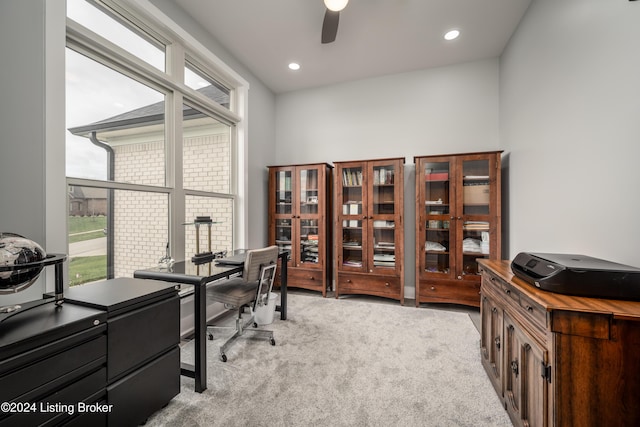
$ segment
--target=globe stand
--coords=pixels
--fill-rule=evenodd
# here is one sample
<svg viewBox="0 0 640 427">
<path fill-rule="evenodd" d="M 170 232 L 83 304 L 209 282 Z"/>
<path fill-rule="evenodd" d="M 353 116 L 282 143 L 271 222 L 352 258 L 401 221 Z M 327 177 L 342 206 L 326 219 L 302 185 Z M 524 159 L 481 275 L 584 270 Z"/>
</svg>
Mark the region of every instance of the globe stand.
<svg viewBox="0 0 640 427">
<path fill-rule="evenodd" d="M 16 265 L 0 266 L 0 272 L 19 270 L 23 270 L 27 269 L 54 265 L 55 269 L 55 284 L 54 303 L 56 307 L 61 305 L 64 301 L 63 274 L 62 266 L 67 257 L 67 254 L 48 254 L 44 260 Z M 0 307 L 0 323 L 10 317 L 17 314 L 45 304 L 51 303 L 51 297 L 40 299 L 25 303 Z"/>
</svg>

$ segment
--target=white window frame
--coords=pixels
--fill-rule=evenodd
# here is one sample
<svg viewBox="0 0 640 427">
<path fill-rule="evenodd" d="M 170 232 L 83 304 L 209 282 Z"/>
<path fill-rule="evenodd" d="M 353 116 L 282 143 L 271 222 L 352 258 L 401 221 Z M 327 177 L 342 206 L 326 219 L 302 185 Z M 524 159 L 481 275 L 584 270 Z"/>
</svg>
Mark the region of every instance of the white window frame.
<svg viewBox="0 0 640 427">
<path fill-rule="evenodd" d="M 185 235 L 184 228 L 185 196 L 193 195 L 234 199 L 233 248 L 244 248 L 247 244 L 248 207 L 246 201 L 248 191 L 247 150 L 248 82 L 147 0 L 100 0 L 99 2 L 116 11 L 166 44 L 166 73 L 159 70 L 72 20 L 66 17 L 66 46 L 144 83 L 168 93 L 165 100 L 166 168 L 166 183 L 164 187 L 131 184 L 76 178 L 66 178 L 67 185 L 156 192 L 168 194 L 170 206 L 169 219 L 169 237 L 173 259 L 185 259 Z M 186 189 L 182 188 L 182 107 L 185 102 L 231 127 L 231 150 L 232 162 L 230 195 Z M 221 106 L 183 83 L 185 58 L 207 72 L 212 78 L 231 89 L 230 109 Z"/>
</svg>

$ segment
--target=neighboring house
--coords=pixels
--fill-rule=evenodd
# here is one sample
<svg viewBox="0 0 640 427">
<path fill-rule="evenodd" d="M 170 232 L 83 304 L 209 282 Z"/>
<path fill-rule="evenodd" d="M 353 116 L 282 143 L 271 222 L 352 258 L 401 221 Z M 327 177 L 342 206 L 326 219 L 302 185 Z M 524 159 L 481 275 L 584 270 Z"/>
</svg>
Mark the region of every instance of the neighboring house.
<svg viewBox="0 0 640 427">
<path fill-rule="evenodd" d="M 106 190 L 95 188 L 73 186 L 69 186 L 68 190 L 69 212 L 69 216 L 96 216 L 101 215 L 103 216 L 107 214 L 107 203 Z"/>
<path fill-rule="evenodd" d="M 100 121 L 69 129 L 72 134 L 88 138 L 87 142 L 103 148 L 108 154 L 108 177 L 110 181 L 125 182 L 144 185 L 165 186 L 165 141 L 164 102 L 158 102 Z M 108 246 L 113 257 L 114 277 L 131 276 L 134 270 L 154 265 L 165 253 L 169 230 L 169 201 L 166 194 L 119 190 L 102 190 L 105 194 L 111 191 L 106 208 L 108 219 Z M 185 105 L 183 109 L 183 177 L 184 187 L 193 190 L 212 193 L 228 194 L 232 192 L 231 173 L 231 148 L 230 127 L 196 110 Z M 212 228 L 212 250 L 232 250 L 233 201 L 228 198 L 198 196 L 186 196 L 185 203 L 185 217 L 187 221 L 198 216 L 210 216 L 216 223 Z M 227 107 L 229 97 L 212 86 L 197 91 Z M 186 257 L 195 254 L 195 228 L 187 225 L 185 249 Z M 200 251 L 207 250 L 206 231 L 200 241 Z"/>
</svg>

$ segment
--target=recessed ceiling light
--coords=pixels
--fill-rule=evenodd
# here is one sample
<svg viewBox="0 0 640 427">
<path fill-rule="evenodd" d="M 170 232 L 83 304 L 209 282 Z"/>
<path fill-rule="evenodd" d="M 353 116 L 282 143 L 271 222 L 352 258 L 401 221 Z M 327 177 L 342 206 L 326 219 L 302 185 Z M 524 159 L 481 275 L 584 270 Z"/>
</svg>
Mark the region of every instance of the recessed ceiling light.
<svg viewBox="0 0 640 427">
<path fill-rule="evenodd" d="M 300 69 L 300 64 L 293 62 L 288 65 L 289 69 L 296 71 Z"/>
<path fill-rule="evenodd" d="M 460 34 L 460 31 L 455 29 L 453 30 L 451 30 L 445 33 L 444 38 L 444 39 L 449 41 L 458 38 Z"/>
</svg>

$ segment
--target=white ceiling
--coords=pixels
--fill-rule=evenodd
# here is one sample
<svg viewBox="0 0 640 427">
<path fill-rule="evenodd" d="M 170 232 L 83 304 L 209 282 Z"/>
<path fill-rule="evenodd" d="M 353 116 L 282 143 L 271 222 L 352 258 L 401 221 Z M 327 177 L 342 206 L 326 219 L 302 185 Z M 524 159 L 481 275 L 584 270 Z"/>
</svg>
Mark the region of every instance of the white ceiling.
<svg viewBox="0 0 640 427">
<path fill-rule="evenodd" d="M 341 14 L 336 42 L 323 45 L 320 40 L 325 8 L 323 0 L 175 0 L 181 7 L 214 36 L 221 44 L 274 92 L 278 93 L 360 79 L 495 57 L 500 55 L 527 8 L 531 0 L 351 0 Z M 460 29 L 461 35 L 458 39 L 448 42 L 443 39 L 443 33 L 452 28 Z M 288 64 L 293 61 L 300 63 L 302 68 L 298 72 L 289 71 Z"/>
</svg>

